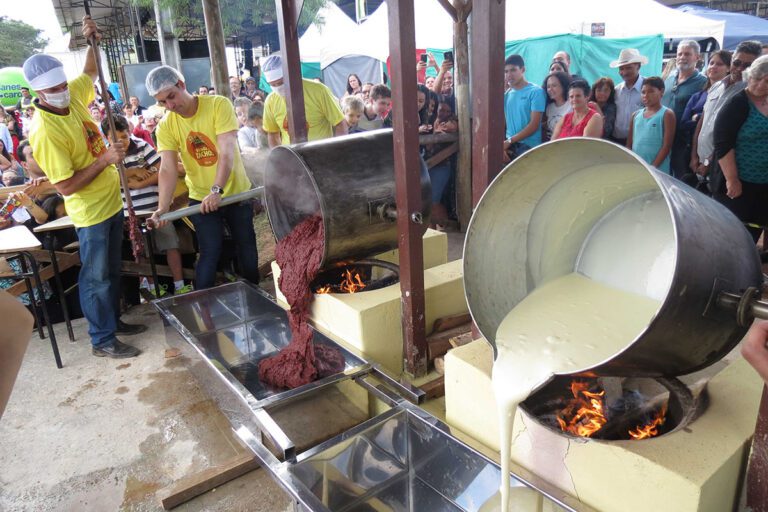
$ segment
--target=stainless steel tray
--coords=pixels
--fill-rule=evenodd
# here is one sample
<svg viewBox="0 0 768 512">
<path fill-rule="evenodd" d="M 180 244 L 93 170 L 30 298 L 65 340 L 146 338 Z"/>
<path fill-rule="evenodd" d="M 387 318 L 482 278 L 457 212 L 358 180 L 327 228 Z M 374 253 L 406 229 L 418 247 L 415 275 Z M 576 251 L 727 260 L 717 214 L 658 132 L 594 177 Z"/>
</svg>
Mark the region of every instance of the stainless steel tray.
<svg viewBox="0 0 768 512">
<path fill-rule="evenodd" d="M 236 282 L 210 289 L 155 301 L 154 305 L 163 318 L 168 344 L 179 348 L 188 359 L 189 369 L 229 421 L 234 430 L 276 480 L 293 498 L 299 510 L 318 512 L 382 511 L 395 512 L 476 511 L 496 493 L 500 479 L 500 468 L 485 455 L 481 446 L 470 446 L 452 435 L 450 428 L 417 406 L 425 398 L 421 390 L 396 381 L 378 368 L 316 332 L 313 341 L 338 347 L 346 358 L 344 371 L 293 390 L 271 389 L 258 381 L 256 370 L 259 361 L 287 345 L 290 338 L 286 313 L 263 291 L 245 282 Z M 385 405 L 386 412 L 362 420 L 349 428 L 301 451 L 276 418 L 293 420 L 291 406 L 340 396 L 334 386 L 350 386 L 367 397 L 369 410 L 375 410 L 374 401 Z M 549 501 L 544 510 L 577 510 L 575 501 L 534 475 L 513 476 L 511 487 L 541 494 L 541 502 Z"/>
</svg>

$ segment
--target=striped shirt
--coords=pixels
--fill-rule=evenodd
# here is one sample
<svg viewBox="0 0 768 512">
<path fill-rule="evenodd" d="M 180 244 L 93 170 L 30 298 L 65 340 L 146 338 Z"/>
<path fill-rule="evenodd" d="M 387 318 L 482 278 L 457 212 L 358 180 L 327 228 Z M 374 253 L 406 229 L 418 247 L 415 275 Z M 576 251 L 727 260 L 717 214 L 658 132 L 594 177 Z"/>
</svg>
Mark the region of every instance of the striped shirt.
<svg viewBox="0 0 768 512">
<path fill-rule="evenodd" d="M 159 165 L 160 160 L 160 156 L 151 145 L 140 139 L 131 135 L 129 146 L 123 161 L 124 167 L 128 175 L 138 170 L 145 169 L 149 169 L 154 165 Z M 153 185 L 138 189 L 129 190 L 133 204 L 134 210 L 148 210 L 153 211 L 157 209 L 159 201 L 159 189 L 157 185 Z M 124 213 L 127 213 L 125 202 L 125 196 L 122 192 L 122 197 L 124 209 Z"/>
</svg>

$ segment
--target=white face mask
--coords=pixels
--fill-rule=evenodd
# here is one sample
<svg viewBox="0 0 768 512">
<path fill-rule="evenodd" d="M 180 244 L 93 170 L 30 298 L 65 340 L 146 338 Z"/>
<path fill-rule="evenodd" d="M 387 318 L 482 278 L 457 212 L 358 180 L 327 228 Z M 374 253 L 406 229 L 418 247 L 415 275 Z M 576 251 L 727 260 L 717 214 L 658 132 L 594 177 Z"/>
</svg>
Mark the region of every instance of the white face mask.
<svg viewBox="0 0 768 512">
<path fill-rule="evenodd" d="M 56 108 L 65 108 L 69 106 L 71 98 L 69 89 L 64 90 L 64 91 L 56 93 L 45 93 L 44 98 L 45 102 Z"/>
<path fill-rule="evenodd" d="M 278 86 L 272 86 L 272 90 L 281 96 L 285 97 L 286 89 L 285 84 L 282 84 Z"/>
</svg>

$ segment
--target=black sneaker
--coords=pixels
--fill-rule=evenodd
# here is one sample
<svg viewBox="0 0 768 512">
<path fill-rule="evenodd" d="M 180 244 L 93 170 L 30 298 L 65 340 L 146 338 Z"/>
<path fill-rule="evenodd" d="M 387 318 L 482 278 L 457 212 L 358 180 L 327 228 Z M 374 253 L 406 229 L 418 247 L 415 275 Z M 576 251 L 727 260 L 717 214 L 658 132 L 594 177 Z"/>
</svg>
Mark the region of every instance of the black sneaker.
<svg viewBox="0 0 768 512">
<path fill-rule="evenodd" d="M 120 335 L 134 335 L 139 334 L 144 332 L 149 328 L 145 325 L 141 324 L 130 324 L 126 323 L 121 320 L 118 320 L 117 326 L 115 334 Z"/>
<path fill-rule="evenodd" d="M 141 352 L 138 348 L 125 344 L 116 339 L 113 344 L 108 346 L 98 348 L 94 347 L 92 349 L 92 354 L 97 357 L 108 357 L 117 359 L 134 357 L 138 356 Z"/>
</svg>

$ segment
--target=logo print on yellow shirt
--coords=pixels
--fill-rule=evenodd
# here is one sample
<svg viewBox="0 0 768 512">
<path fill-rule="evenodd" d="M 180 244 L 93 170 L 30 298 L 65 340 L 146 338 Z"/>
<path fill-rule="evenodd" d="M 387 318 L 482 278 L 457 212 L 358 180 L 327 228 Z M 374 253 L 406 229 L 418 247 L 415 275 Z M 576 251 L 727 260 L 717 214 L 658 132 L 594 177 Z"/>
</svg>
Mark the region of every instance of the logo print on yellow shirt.
<svg viewBox="0 0 768 512">
<path fill-rule="evenodd" d="M 218 154 L 214 144 L 205 134 L 198 132 L 190 132 L 186 139 L 186 148 L 189 153 L 197 162 L 200 166 L 211 166 L 217 163 L 218 158 Z"/>
<path fill-rule="evenodd" d="M 83 121 L 83 130 L 85 135 L 88 148 L 89 151 L 93 157 L 97 157 L 106 151 L 106 148 L 104 140 L 96 125 L 92 122 L 88 121 Z"/>
</svg>

